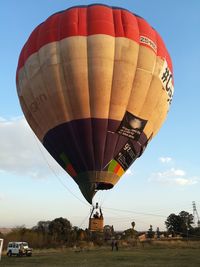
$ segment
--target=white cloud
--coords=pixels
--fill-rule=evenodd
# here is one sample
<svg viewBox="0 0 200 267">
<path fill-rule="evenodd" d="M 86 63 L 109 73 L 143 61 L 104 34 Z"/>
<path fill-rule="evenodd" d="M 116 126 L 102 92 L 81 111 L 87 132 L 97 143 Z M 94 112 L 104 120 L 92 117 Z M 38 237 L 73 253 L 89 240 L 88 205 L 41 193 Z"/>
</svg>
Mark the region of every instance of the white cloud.
<svg viewBox="0 0 200 267">
<path fill-rule="evenodd" d="M 186 175 L 185 171 L 180 169 L 176 169 L 172 168 L 171 170 L 175 177 L 176 176 L 185 176 Z"/>
<path fill-rule="evenodd" d="M 186 174 L 184 170 L 172 168 L 171 169 L 164 172 L 160 172 L 159 175 L 162 177 L 174 177 L 185 176 Z"/>
<path fill-rule="evenodd" d="M 0 117 L 0 122 L 5 122 L 6 120 L 4 118 Z"/>
<path fill-rule="evenodd" d="M 198 183 L 199 179 L 195 178 L 189 178 L 191 179 L 185 178 L 176 178 L 175 181 L 176 184 L 179 185 L 183 186 L 188 185 L 193 185 Z"/>
<path fill-rule="evenodd" d="M 160 162 L 164 163 L 168 163 L 172 161 L 172 158 L 170 157 L 161 157 L 159 158 Z"/>
<path fill-rule="evenodd" d="M 0 200 L 1 202 L 4 198 L 4 194 L 2 193 L 0 193 Z"/>
<path fill-rule="evenodd" d="M 1 118 L 0 119 L 0 172 L 4 172 L 11 173 L 21 176 L 27 176 L 35 178 L 44 178 L 49 177 L 52 173 L 45 161 L 45 158 L 53 168 L 57 168 L 58 172 L 61 168 L 58 165 L 46 151 L 34 135 L 24 118 L 15 118 L 8 120 Z"/>
<path fill-rule="evenodd" d="M 172 168 L 166 171 L 162 172 L 160 172 L 156 173 L 156 176 L 163 178 L 170 177 L 185 176 L 186 174 L 184 170 Z"/>
<path fill-rule="evenodd" d="M 132 175 L 133 173 L 134 172 L 130 169 L 129 168 L 126 172 L 127 175 Z"/>
<path fill-rule="evenodd" d="M 152 181 L 167 184 L 183 186 L 192 185 L 199 183 L 200 179 L 199 177 L 189 177 L 187 176 L 185 171 L 180 169 L 170 168 L 172 169 L 166 170 L 168 171 L 154 173 L 149 179 L 149 181 Z"/>
</svg>

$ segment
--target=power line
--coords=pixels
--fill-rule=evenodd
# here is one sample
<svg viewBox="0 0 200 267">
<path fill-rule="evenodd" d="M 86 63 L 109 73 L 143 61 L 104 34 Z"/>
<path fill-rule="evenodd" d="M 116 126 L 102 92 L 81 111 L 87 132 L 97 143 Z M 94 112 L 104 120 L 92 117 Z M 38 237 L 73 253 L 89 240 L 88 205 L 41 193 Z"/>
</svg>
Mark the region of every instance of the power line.
<svg viewBox="0 0 200 267">
<path fill-rule="evenodd" d="M 164 215 L 150 213 L 146 213 L 140 212 L 129 210 L 116 209 L 114 208 L 104 207 L 104 209 L 118 211 L 123 212 L 132 213 L 136 214 L 149 216 L 162 217 L 166 218 L 166 216 Z"/>
</svg>

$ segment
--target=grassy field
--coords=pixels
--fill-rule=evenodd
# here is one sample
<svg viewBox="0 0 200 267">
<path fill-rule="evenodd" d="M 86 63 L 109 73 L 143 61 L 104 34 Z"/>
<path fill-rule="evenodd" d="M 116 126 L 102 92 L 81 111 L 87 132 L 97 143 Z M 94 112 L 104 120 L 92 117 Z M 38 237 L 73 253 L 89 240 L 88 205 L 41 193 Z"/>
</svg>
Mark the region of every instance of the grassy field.
<svg viewBox="0 0 200 267">
<path fill-rule="evenodd" d="M 108 267 L 112 266 L 121 267 L 127 266 L 134 267 L 174 267 L 200 267 L 200 246 L 188 245 L 168 246 L 148 245 L 132 248 L 122 248 L 118 251 L 111 251 L 110 247 L 99 248 L 77 252 L 70 249 L 50 250 L 34 251 L 33 257 L 8 257 L 4 254 L 0 263 L 2 267 L 12 266 L 23 267 L 27 266 L 53 267 L 61 266 L 72 267 Z"/>
</svg>

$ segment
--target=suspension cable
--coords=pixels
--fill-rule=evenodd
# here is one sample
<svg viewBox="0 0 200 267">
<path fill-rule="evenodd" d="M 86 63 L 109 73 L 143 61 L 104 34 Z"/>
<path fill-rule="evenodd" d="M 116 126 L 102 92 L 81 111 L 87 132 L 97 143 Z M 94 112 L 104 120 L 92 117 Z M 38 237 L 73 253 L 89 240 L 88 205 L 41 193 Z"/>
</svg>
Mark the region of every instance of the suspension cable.
<svg viewBox="0 0 200 267">
<path fill-rule="evenodd" d="M 60 183 L 66 190 L 78 200 L 85 205 L 89 206 L 89 204 L 88 204 L 82 200 L 67 187 L 66 185 L 57 174 L 53 168 L 49 163 L 40 146 L 36 137 L 34 133 L 32 132 L 33 135 L 38 148 L 44 160 L 49 168 Z"/>
</svg>

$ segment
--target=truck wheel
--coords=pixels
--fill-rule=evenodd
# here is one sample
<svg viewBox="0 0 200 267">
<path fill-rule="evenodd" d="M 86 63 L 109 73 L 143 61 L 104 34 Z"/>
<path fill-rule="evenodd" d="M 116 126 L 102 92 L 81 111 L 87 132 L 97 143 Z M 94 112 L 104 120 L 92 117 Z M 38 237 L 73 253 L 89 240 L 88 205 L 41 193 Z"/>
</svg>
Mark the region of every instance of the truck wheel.
<svg viewBox="0 0 200 267">
<path fill-rule="evenodd" d="M 23 252 L 21 251 L 19 251 L 18 256 L 21 257 L 23 256 Z"/>
<path fill-rule="evenodd" d="M 7 254 L 7 256 L 11 257 L 12 256 L 12 252 L 10 251 L 8 251 Z"/>
<path fill-rule="evenodd" d="M 27 257 L 31 257 L 32 255 L 32 253 L 30 253 L 26 254 Z"/>
</svg>

